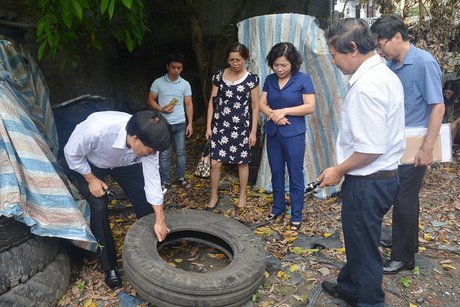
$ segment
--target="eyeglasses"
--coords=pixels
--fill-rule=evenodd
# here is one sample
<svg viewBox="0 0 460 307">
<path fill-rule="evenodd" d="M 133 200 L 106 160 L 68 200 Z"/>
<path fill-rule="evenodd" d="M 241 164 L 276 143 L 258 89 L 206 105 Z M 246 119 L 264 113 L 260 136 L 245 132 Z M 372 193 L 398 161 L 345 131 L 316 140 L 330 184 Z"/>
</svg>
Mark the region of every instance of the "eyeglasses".
<svg viewBox="0 0 460 307">
<path fill-rule="evenodd" d="M 376 48 L 374 48 L 378 51 L 381 51 L 392 38 L 388 39 L 386 39 L 386 41 L 382 44 L 378 43 L 376 44 Z"/>
<path fill-rule="evenodd" d="M 229 58 L 228 63 L 236 63 L 238 64 L 244 61 L 244 59 L 230 59 Z"/>
</svg>

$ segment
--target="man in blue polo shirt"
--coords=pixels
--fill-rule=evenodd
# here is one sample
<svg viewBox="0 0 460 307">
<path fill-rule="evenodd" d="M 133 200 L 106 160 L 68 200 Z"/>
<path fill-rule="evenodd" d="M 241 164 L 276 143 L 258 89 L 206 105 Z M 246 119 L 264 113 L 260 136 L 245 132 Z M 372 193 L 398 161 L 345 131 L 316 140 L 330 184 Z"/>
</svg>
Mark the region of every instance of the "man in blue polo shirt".
<svg viewBox="0 0 460 307">
<path fill-rule="evenodd" d="M 411 44 L 406 27 L 400 16 L 390 15 L 377 20 L 371 28 L 375 38 L 377 52 L 389 62 L 388 66 L 400 79 L 404 89 L 405 121 L 405 127 L 427 127 L 427 133 L 422 146 L 415 155 L 414 164 L 399 165 L 400 185 L 400 190 L 393 208 L 392 226 L 392 245 L 391 258 L 384 266 L 384 274 L 394 274 L 402 270 L 414 268 L 415 258 L 415 253 L 418 247 L 419 194 L 427 166 L 433 162 L 433 151 L 443 118 L 445 110 L 443 100 L 440 67 L 431 54 Z"/>
<path fill-rule="evenodd" d="M 176 169 L 177 183 L 182 186 L 186 186 L 185 176 L 184 178 L 186 161 L 185 154 L 185 136 L 190 137 L 193 132 L 192 124 L 193 116 L 193 110 L 192 93 L 190 84 L 180 76 L 183 69 L 184 57 L 181 53 L 172 53 L 167 56 L 167 62 L 166 66 L 167 72 L 164 76 L 157 78 L 152 84 L 148 95 L 147 102 L 148 106 L 162 113 L 168 122 L 170 127 L 171 137 L 171 144 L 175 147 L 176 161 Z M 170 172 L 172 151 L 172 147 L 160 153 L 160 172 L 163 189 L 170 187 L 171 183 L 170 176 Z"/>
</svg>

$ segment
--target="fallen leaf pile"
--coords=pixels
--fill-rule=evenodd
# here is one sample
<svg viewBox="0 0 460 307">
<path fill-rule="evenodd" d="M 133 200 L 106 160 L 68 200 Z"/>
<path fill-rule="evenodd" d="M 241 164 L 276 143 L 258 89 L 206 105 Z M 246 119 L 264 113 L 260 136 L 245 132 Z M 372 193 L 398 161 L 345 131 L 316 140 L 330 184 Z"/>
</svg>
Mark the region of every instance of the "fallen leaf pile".
<svg viewBox="0 0 460 307">
<path fill-rule="evenodd" d="M 282 220 L 271 224 L 264 223 L 265 218 L 271 211 L 272 195 L 258 189 L 249 188 L 247 206 L 241 213 L 236 213 L 234 209 L 238 201 L 239 186 L 237 168 L 224 165 L 219 188 L 221 198 L 216 212 L 234 218 L 252 228 L 254 233 L 264 240 L 267 252 L 267 262 L 266 281 L 253 296 L 254 305 L 259 307 L 278 306 L 304 306 L 309 301 L 312 307 L 332 299 L 318 292 L 321 281 L 336 277 L 340 268 L 346 260 L 341 228 L 340 211 L 340 196 L 322 200 L 312 197 L 305 199 L 302 228 L 297 232 L 289 230 L 289 215 Z M 460 296 L 460 146 L 453 149 L 455 162 L 433 164 L 427 171 L 420 197 L 420 246 L 418 255 L 427 261 L 428 265 L 391 276 L 384 276 L 383 284 L 386 295 L 386 303 L 392 306 L 455 306 Z M 117 294 L 123 291 L 135 297 L 135 292 L 125 279 L 123 289 L 113 291 L 106 287 L 96 261 L 83 258 L 73 264 L 71 284 L 66 294 L 59 302 L 59 306 L 120 306 Z M 203 138 L 204 133 L 198 129 L 193 138 L 187 140 L 187 175 L 188 187 L 173 186 L 165 195 L 165 208 L 189 208 L 203 210 L 208 203 L 210 186 L 209 180 L 193 176 L 193 171 L 205 142 Z M 113 199 L 111 203 L 110 223 L 116 242 L 121 267 L 121 253 L 124 236 L 136 218 L 127 199 Z M 188 256 L 170 256 L 166 262 L 176 266 L 185 261 L 193 262 L 195 255 L 192 251 Z M 391 211 L 385 216 L 384 227 L 391 227 Z M 319 244 L 304 245 L 299 242 L 313 238 Z M 123 194 L 113 182 L 112 184 L 117 196 Z M 390 249 L 382 249 L 383 256 L 389 256 Z M 220 258 L 219 253 L 210 253 L 214 258 Z M 336 245 L 327 245 L 331 242 Z"/>
</svg>

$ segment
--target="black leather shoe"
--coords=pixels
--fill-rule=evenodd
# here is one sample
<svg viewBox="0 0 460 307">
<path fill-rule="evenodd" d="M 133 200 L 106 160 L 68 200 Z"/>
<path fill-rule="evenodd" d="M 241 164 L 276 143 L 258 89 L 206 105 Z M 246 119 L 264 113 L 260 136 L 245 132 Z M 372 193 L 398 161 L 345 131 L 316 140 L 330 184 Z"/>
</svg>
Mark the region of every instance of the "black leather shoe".
<svg viewBox="0 0 460 307">
<path fill-rule="evenodd" d="M 415 265 L 413 261 L 407 263 L 393 260 L 389 260 L 384 264 L 383 271 L 384 274 L 389 274 L 389 275 L 398 273 L 399 271 L 406 270 L 413 270 Z"/>
<path fill-rule="evenodd" d="M 390 238 L 381 238 L 380 243 L 379 241 L 380 246 L 384 247 L 385 248 L 391 248 L 392 246 L 392 239 Z M 414 253 L 418 253 L 419 251 L 419 250 L 418 246 L 416 246 L 414 251 L 416 252 Z"/>
<path fill-rule="evenodd" d="M 392 246 L 392 242 L 391 238 L 382 238 L 380 241 L 380 245 L 383 247 L 387 248 L 391 248 Z"/>
<path fill-rule="evenodd" d="M 107 271 L 105 272 L 106 276 L 105 278 L 105 282 L 109 288 L 114 289 L 121 287 L 122 283 L 118 273 L 116 269 L 112 269 L 114 270 Z"/>
<path fill-rule="evenodd" d="M 344 300 L 345 302 L 351 306 L 356 306 L 356 300 L 352 298 L 345 295 L 340 288 L 340 286 L 335 282 L 325 280 L 321 283 L 322 287 L 326 293 L 335 298 L 338 298 Z"/>
</svg>

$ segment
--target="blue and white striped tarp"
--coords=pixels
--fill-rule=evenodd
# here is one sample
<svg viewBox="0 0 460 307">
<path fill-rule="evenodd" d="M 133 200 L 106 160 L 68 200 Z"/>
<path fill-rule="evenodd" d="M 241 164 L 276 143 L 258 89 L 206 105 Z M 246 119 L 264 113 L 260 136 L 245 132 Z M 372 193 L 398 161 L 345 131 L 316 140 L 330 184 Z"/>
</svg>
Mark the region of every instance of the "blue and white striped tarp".
<svg viewBox="0 0 460 307">
<path fill-rule="evenodd" d="M 10 39 L 0 35 L 0 62 L 2 67 L 0 70 L 0 75 L 4 75 L 2 79 L 7 80 L 17 91 L 21 93 L 19 102 L 20 102 L 44 137 L 56 157 L 58 150 L 58 138 L 57 131 L 49 98 L 48 88 L 44 77 L 35 60 L 21 43 Z"/>
<path fill-rule="evenodd" d="M 336 153 L 335 144 L 339 126 L 340 108 L 345 92 L 345 83 L 341 72 L 331 64 L 328 49 L 323 30 L 318 26 L 314 17 L 297 14 L 275 14 L 249 18 L 238 23 L 238 41 L 248 47 L 250 52 L 250 58 L 248 70 L 258 74 L 261 80 L 261 88 L 267 75 L 273 73 L 266 63 L 265 58 L 272 46 L 280 42 L 291 42 L 298 50 L 304 59 L 300 70 L 311 75 L 316 91 L 316 109 L 314 114 L 306 116 L 307 129 L 306 134 L 306 149 L 304 163 L 304 174 L 306 183 L 314 181 L 324 168 L 336 164 Z M 266 152 L 266 145 L 264 147 L 257 179 L 256 186 L 271 192 L 271 175 Z M 320 189 L 316 196 L 326 198 L 336 191 L 333 187 L 325 189 Z"/>
<path fill-rule="evenodd" d="M 18 43 L 4 40 L 0 40 L 0 216 L 13 217 L 17 220 L 30 226 L 32 233 L 42 236 L 58 237 L 72 240 L 74 244 L 83 248 L 94 251 L 96 247 L 96 241 L 88 226 L 90 212 L 88 203 L 82 199 L 77 199 L 77 193 L 71 194 L 73 190 L 57 163 L 53 152 L 43 134 L 48 129 L 42 130 L 37 127 L 54 127 L 54 117 L 47 112 L 51 110 L 48 99 L 41 99 L 48 94 L 46 89 L 32 89 L 25 84 L 45 85 L 45 83 L 29 83 L 28 78 L 34 78 L 42 74 L 36 71 L 39 66 L 31 65 L 22 66 L 16 62 L 27 60 L 29 65 L 34 59 L 21 57 L 29 53 L 15 53 L 15 49 Z M 42 95 L 37 101 L 30 98 L 35 95 Z M 47 104 L 42 111 L 40 103 Z M 56 136 L 51 133 L 52 139 Z M 37 124 L 43 121 L 43 125 Z"/>
</svg>

